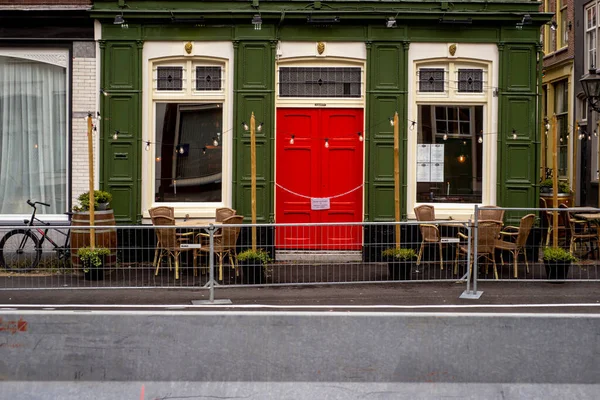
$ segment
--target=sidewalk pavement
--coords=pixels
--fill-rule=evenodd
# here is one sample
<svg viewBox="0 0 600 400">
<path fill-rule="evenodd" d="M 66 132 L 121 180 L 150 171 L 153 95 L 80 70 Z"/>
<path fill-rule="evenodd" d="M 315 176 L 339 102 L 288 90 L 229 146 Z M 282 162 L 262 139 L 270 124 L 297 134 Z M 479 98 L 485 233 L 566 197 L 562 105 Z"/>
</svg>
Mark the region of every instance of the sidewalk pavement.
<svg viewBox="0 0 600 400">
<path fill-rule="evenodd" d="M 600 282 L 568 282 L 560 284 L 544 282 L 510 282 L 480 281 L 477 289 L 484 292 L 479 299 L 459 299 L 466 287 L 465 283 L 444 282 L 424 283 L 389 283 L 254 287 L 215 287 L 215 300 L 230 300 L 231 304 L 212 304 L 192 305 L 193 301 L 210 299 L 208 289 L 173 288 L 167 289 L 150 287 L 143 289 L 72 289 L 0 290 L 0 308 L 30 308 L 99 309 L 139 309 L 187 309 L 228 310 L 237 311 L 246 310 L 343 311 L 436 312 L 475 312 L 532 313 L 600 313 Z"/>
</svg>

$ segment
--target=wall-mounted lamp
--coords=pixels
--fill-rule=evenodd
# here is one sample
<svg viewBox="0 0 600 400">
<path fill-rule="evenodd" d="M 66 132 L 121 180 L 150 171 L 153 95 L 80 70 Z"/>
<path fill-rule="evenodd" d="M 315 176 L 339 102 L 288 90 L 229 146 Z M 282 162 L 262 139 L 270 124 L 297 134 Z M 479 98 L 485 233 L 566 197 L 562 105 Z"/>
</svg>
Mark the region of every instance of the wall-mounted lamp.
<svg viewBox="0 0 600 400">
<path fill-rule="evenodd" d="M 120 25 L 122 29 L 123 27 L 124 29 L 128 28 L 128 26 L 124 19 L 122 12 L 120 15 L 116 15 L 113 24 L 116 25 Z"/>
<path fill-rule="evenodd" d="M 261 30 L 262 24 L 262 19 L 260 15 L 259 14 L 255 14 L 252 19 L 252 24 L 254 25 L 254 29 L 257 30 Z"/>
<path fill-rule="evenodd" d="M 567 25 L 568 30 L 572 30 L 572 23 L 570 20 Z"/>
<path fill-rule="evenodd" d="M 528 14 L 524 14 L 526 15 L 523 15 L 521 22 L 517 23 L 516 26 L 517 29 L 522 29 L 524 25 L 531 25 L 532 21 L 532 19 L 530 15 Z"/>
<path fill-rule="evenodd" d="M 597 112 L 600 112 L 600 76 L 595 69 L 590 69 L 580 80 L 582 87 L 589 104 L 591 108 Z"/>
<path fill-rule="evenodd" d="M 550 25 L 550 29 L 553 31 L 556 31 L 558 26 L 556 21 L 552 21 Z"/>
<path fill-rule="evenodd" d="M 386 27 L 389 28 L 395 28 L 397 26 L 397 22 L 396 22 L 395 18 L 388 18 L 386 22 Z"/>
</svg>

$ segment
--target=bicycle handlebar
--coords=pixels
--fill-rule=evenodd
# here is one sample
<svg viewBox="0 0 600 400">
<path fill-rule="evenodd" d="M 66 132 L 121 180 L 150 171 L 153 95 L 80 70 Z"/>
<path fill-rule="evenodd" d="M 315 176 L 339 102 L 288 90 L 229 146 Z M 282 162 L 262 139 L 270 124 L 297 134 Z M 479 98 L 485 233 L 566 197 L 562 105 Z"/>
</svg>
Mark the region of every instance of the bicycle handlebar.
<svg viewBox="0 0 600 400">
<path fill-rule="evenodd" d="M 35 205 L 38 204 L 45 206 L 50 207 L 50 204 L 45 203 L 41 202 L 31 202 L 30 198 L 29 200 L 28 198 L 27 203 L 29 205 L 35 208 Z"/>
</svg>

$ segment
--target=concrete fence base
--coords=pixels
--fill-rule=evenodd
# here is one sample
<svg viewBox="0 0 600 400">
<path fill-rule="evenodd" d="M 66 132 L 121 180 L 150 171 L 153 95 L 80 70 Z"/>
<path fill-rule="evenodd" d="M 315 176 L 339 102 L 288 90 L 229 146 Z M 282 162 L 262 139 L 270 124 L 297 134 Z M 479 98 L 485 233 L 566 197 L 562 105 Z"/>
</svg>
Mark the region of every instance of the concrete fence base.
<svg viewBox="0 0 600 400">
<path fill-rule="evenodd" d="M 445 396 L 464 398 L 508 399 L 527 398 L 596 398 L 600 373 L 600 315 L 414 314 L 380 313 L 193 312 L 33 311 L 2 311 L 0 330 L 0 389 L 6 398 L 67 399 L 132 399 L 238 397 L 262 399 L 382 398 L 439 398 Z"/>
</svg>

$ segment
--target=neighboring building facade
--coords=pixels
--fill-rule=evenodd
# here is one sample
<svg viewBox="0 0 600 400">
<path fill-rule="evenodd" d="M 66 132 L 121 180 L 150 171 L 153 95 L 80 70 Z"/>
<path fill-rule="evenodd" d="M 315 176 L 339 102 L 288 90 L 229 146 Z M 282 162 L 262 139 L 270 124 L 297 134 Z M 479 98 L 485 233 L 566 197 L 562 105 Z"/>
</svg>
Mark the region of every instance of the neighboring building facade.
<svg viewBox="0 0 600 400">
<path fill-rule="evenodd" d="M 389 221 L 394 219 L 393 128 L 388 120 L 399 112 L 401 199 L 402 218 L 414 218 L 413 207 L 425 203 L 435 204 L 438 217 L 470 218 L 475 204 L 496 204 L 508 207 L 537 207 L 539 173 L 539 91 L 541 79 L 540 28 L 550 17 L 538 11 L 538 2 L 438 3 L 383 1 L 374 2 L 344 1 L 297 2 L 254 0 L 186 3 L 185 10 L 145 1 L 96 1 L 91 14 L 101 25 L 96 37 L 100 45 L 101 71 L 100 88 L 110 95 L 101 97 L 100 158 L 100 185 L 112 193 L 116 219 L 121 223 L 136 224 L 148 217 L 148 208 L 163 204 L 175 206 L 176 217 L 212 218 L 217 207 L 230 206 L 246 217 L 250 217 L 250 134 L 245 128 L 253 112 L 257 122 L 257 204 L 258 222 L 336 222 Z M 325 243 L 334 247 L 340 237 L 296 237 L 276 239 L 276 244 L 302 248 L 302 243 Z"/>
<path fill-rule="evenodd" d="M 558 179 L 568 181 L 574 191 L 578 192 L 578 169 L 579 163 L 575 156 L 578 146 L 581 142 L 578 136 L 581 129 L 577 132 L 577 122 L 574 116 L 575 106 L 573 102 L 575 78 L 573 69 L 575 49 L 575 29 L 573 25 L 574 7 L 574 0 L 544 0 L 542 10 L 554 14 L 551 22 L 542 27 L 542 35 L 544 56 L 543 61 L 544 72 L 542 79 L 542 118 L 547 119 L 548 123 L 543 123 L 540 128 L 542 132 L 541 136 L 541 174 L 544 179 L 546 169 L 558 169 Z M 554 140 L 557 140 L 558 167 L 553 166 L 552 150 Z M 579 121 L 580 125 L 585 129 L 585 121 Z M 553 116 L 556 116 L 556 127 L 553 126 Z"/>
<path fill-rule="evenodd" d="M 583 206 L 599 206 L 598 172 L 600 168 L 598 154 L 599 148 L 598 133 L 598 114 L 590 108 L 584 94 L 579 79 L 591 69 L 597 70 L 600 65 L 600 61 L 597 50 L 598 37 L 600 26 L 598 19 L 598 13 L 600 9 L 599 1 L 592 1 L 574 0 L 574 25 L 577 29 L 575 39 L 575 52 L 574 75 L 575 79 L 574 90 L 576 108 L 574 117 L 580 122 L 582 131 L 587 138 L 580 141 L 579 154 L 579 185 L 580 189 L 578 193 L 580 200 L 579 204 Z"/>
<path fill-rule="evenodd" d="M 69 211 L 75 198 L 88 187 L 88 159 L 85 115 L 98 109 L 96 55 L 93 22 L 87 14 L 92 2 L 85 0 L 58 0 L 51 3 L 40 1 L 15 1 L 0 0 L 0 199 L 0 220 L 2 224 L 22 223 L 24 217 L 30 215 L 31 209 L 26 203 L 27 199 L 51 203 L 50 207 L 38 210 L 46 215 L 45 220 L 67 221 L 65 212 Z"/>
</svg>

